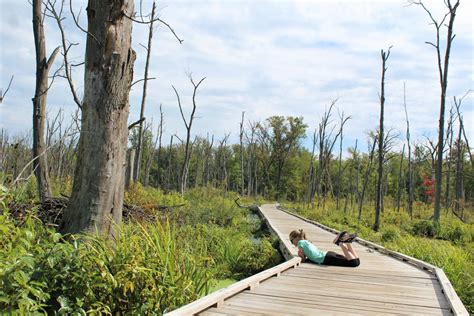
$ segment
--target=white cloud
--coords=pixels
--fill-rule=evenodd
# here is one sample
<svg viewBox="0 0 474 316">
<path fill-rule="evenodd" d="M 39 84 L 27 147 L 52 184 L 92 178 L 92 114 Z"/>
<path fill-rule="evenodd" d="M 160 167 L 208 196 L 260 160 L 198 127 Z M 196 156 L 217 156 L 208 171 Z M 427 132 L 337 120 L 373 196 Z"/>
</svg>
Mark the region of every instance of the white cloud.
<svg viewBox="0 0 474 316">
<path fill-rule="evenodd" d="M 346 146 L 353 146 L 357 137 L 361 143 L 367 131 L 375 129 L 378 121 L 378 98 L 381 71 L 380 50 L 392 45 L 392 54 L 388 62 L 387 81 L 386 125 L 394 127 L 405 135 L 405 114 L 403 108 L 403 81 L 407 87 L 407 102 L 413 138 L 436 134 L 439 114 L 439 88 L 435 53 L 432 47 L 423 43 L 434 39 L 434 30 L 427 15 L 420 7 L 408 6 L 405 0 L 388 1 L 296 1 L 292 2 L 272 1 L 207 1 L 203 2 L 177 1 L 159 3 L 160 17 L 169 23 L 184 41 L 181 46 L 164 25 L 157 25 L 153 45 L 150 76 L 158 78 L 149 82 L 146 115 L 156 123 L 159 118 L 159 103 L 163 104 L 167 134 L 183 133 L 184 129 L 171 85 L 175 85 L 180 93 L 186 113 L 190 111 L 192 87 L 186 73 L 191 72 L 196 80 L 206 76 L 197 97 L 198 109 L 194 133 L 204 136 L 209 132 L 219 138 L 226 132 L 232 132 L 231 141 L 236 141 L 241 111 L 245 109 L 248 120 L 263 120 L 272 115 L 303 116 L 308 126 L 308 136 L 312 133 L 326 107 L 336 96 L 340 97 L 337 107 L 353 118 L 346 126 Z M 31 128 L 31 98 L 34 91 L 34 49 L 29 4 L 13 1 L 1 1 L 0 38 L 1 52 L 0 73 L 0 87 L 4 87 L 12 74 L 16 74 L 14 84 L 4 104 L 0 105 L 0 125 L 14 134 Z M 455 23 L 456 35 L 449 72 L 449 100 L 473 88 L 473 23 L 470 15 L 473 5 L 471 1 L 462 1 Z M 48 96 L 50 110 L 64 107 L 70 112 L 75 109 L 67 85 L 59 79 Z M 142 79 L 145 53 L 138 44 L 147 42 L 147 26 L 134 24 L 134 46 L 138 55 L 134 79 Z M 67 18 L 66 27 L 70 39 L 81 44 L 72 51 L 75 62 L 82 62 L 85 37 Z M 474 136 L 473 121 L 473 96 L 463 103 L 466 129 L 471 140 Z M 135 121 L 139 115 L 141 87 L 138 83 L 130 94 L 131 108 L 130 121 Z M 47 45 L 49 52 L 59 41 L 59 35 L 52 21 L 47 21 Z M 433 8 L 437 17 L 442 16 L 444 9 L 440 0 L 425 1 L 428 7 Z M 82 69 L 75 72 L 76 86 L 82 90 Z M 146 1 L 142 12 L 149 12 L 152 2 Z M 86 6 L 85 2 L 75 2 L 75 11 Z M 81 25 L 87 25 L 85 14 L 81 14 Z"/>
</svg>

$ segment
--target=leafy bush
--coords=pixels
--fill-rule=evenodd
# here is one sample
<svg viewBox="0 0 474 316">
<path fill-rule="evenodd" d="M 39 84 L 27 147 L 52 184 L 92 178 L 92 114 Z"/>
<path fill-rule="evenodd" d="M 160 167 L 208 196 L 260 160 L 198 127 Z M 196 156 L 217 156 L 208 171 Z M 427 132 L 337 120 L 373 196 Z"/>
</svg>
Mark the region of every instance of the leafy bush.
<svg viewBox="0 0 474 316">
<path fill-rule="evenodd" d="M 384 242 L 388 242 L 393 241 L 399 238 L 400 236 L 400 234 L 398 230 L 394 228 L 388 228 L 382 232 L 381 239 Z"/>
<path fill-rule="evenodd" d="M 158 205 L 171 206 L 181 205 L 186 203 L 186 202 L 179 193 L 164 193 L 162 190 L 150 187 L 145 188 L 139 183 L 133 183 L 128 191 L 125 191 L 124 202 L 130 204 L 139 205 L 144 208 L 148 210 L 156 209 Z"/>
<path fill-rule="evenodd" d="M 473 238 L 474 236 L 473 231 L 468 229 L 465 225 L 455 224 L 457 225 L 446 226 L 442 226 L 438 236 L 442 239 L 448 240 L 456 244 L 463 245 L 473 242 Z"/>
<path fill-rule="evenodd" d="M 423 220 L 413 224 L 413 234 L 417 236 L 430 237 L 434 237 L 439 233 L 440 229 L 439 223 L 433 221 L 427 220 Z"/>
<path fill-rule="evenodd" d="M 114 246 L 100 237 L 82 236 L 79 243 L 75 236 L 70 236 L 68 241 L 53 230 L 45 227 L 37 220 L 31 217 L 26 220 L 23 227 L 16 227 L 5 214 L 0 216 L 0 229 L 2 233 L 0 253 L 0 310 L 23 314 L 35 312 L 48 313 L 55 311 L 62 313 L 146 314 L 175 308 L 190 301 L 194 300 L 208 291 L 212 281 L 212 273 L 207 268 L 209 261 L 204 253 L 191 253 L 181 250 L 179 245 L 187 240 L 181 240 L 174 227 L 167 223 L 163 225 L 159 222 L 144 226 L 136 224 L 125 225 Z M 199 245 L 196 249 L 201 250 L 206 248 Z"/>
</svg>

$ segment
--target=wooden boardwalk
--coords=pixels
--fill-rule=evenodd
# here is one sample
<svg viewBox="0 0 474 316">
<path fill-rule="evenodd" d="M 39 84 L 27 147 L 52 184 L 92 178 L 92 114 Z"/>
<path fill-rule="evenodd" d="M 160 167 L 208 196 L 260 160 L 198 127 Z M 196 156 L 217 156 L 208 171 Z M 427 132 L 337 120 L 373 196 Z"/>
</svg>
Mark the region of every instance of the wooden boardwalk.
<svg viewBox="0 0 474 316">
<path fill-rule="evenodd" d="M 453 290 L 442 270 L 410 257 L 387 250 L 380 246 L 358 239 L 353 245 L 360 258 L 361 264 L 356 268 L 322 266 L 310 263 L 300 263 L 300 258 L 295 258 L 297 250 L 288 239 L 289 232 L 295 229 L 302 229 L 306 232 L 307 238 L 320 248 L 341 253 L 340 248 L 332 243 L 336 231 L 317 223 L 312 222 L 278 209 L 275 205 L 265 205 L 259 208 L 269 227 L 280 239 L 280 248 L 288 261 L 278 266 L 241 281 L 176 310 L 167 315 L 309 315 L 425 315 L 469 315 Z"/>
</svg>

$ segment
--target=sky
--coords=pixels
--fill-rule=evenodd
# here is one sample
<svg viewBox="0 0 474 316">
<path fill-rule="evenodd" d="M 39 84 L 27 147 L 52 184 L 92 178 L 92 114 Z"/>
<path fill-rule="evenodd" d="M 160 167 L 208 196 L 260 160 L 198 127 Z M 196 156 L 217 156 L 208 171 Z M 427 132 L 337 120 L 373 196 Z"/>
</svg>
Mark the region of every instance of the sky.
<svg viewBox="0 0 474 316">
<path fill-rule="evenodd" d="M 404 107 L 404 84 L 412 141 L 419 142 L 437 138 L 440 91 L 435 48 L 425 43 L 435 41 L 435 29 L 425 10 L 404 0 L 370 1 L 242 1 L 223 0 L 219 1 L 161 1 L 157 4 L 160 18 L 168 23 L 183 41 L 181 45 L 163 24 L 156 24 L 148 76 L 157 78 L 149 81 L 145 117 L 157 127 L 160 103 L 164 113 L 164 141 L 174 134 L 184 138 L 185 131 L 172 85 L 179 91 L 185 115 L 189 116 L 192 106 L 192 85 L 189 80 L 190 73 L 196 82 L 206 76 L 198 91 L 196 118 L 192 128 L 192 135 L 214 135 L 217 141 L 230 132 L 230 143 L 238 143 L 241 112 L 245 111 L 246 123 L 260 121 L 274 115 L 303 117 L 308 129 L 303 145 L 310 149 L 312 134 L 331 102 L 338 97 L 332 118 L 335 125 L 341 113 L 352 116 L 344 130 L 344 148 L 353 147 L 357 138 L 360 150 L 367 151 L 367 132 L 377 129 L 380 107 L 381 50 L 392 49 L 387 64 L 386 81 L 385 126 L 400 134 L 396 147 L 400 148 L 405 138 L 406 122 Z M 12 75 L 15 79 L 0 108 L 0 129 L 6 129 L 9 135 L 26 135 L 32 131 L 32 99 L 35 88 L 35 55 L 31 19 L 31 6 L 27 0 L 0 0 L 0 86 L 4 91 Z M 454 96 L 460 97 L 473 88 L 474 74 L 473 54 L 474 50 L 473 1 L 462 0 L 455 21 L 455 37 L 450 58 L 446 116 Z M 57 77 L 48 94 L 48 114 L 52 119 L 61 108 L 66 121 L 76 109 L 67 82 Z M 83 60 L 86 36 L 73 24 L 67 0 L 64 21 L 68 40 L 78 43 L 69 54 L 71 60 L 79 65 Z M 138 55 L 135 65 L 135 80 L 143 78 L 146 52 L 140 44 L 147 45 L 148 25 L 133 23 L 133 46 Z M 474 92 L 466 96 L 461 105 L 468 139 L 474 143 Z M 60 43 L 59 31 L 53 20 L 45 18 L 47 53 L 51 53 Z M 140 82 L 134 86 L 130 94 L 130 123 L 139 119 L 142 87 Z M 425 4 L 440 21 L 446 10 L 442 0 L 425 0 Z M 88 1 L 73 0 L 73 8 L 83 27 L 87 26 L 85 10 Z M 74 70 L 73 77 L 80 96 L 83 92 L 83 69 L 79 67 Z M 152 0 L 143 0 L 142 12 L 147 15 L 151 10 Z M 53 70 L 61 65 L 59 57 Z M 134 9 L 139 12 L 139 0 Z M 445 42 L 445 27 L 441 39 Z"/>
</svg>

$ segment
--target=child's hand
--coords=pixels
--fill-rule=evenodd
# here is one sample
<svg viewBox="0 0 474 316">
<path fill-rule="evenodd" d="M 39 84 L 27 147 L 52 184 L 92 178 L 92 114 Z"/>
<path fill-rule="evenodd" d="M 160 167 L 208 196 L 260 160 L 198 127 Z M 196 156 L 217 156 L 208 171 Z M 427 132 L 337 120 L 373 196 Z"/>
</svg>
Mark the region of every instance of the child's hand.
<svg viewBox="0 0 474 316">
<path fill-rule="evenodd" d="M 303 249 L 299 248 L 298 251 L 298 256 L 302 258 L 304 261 L 305 258 Z"/>
</svg>

